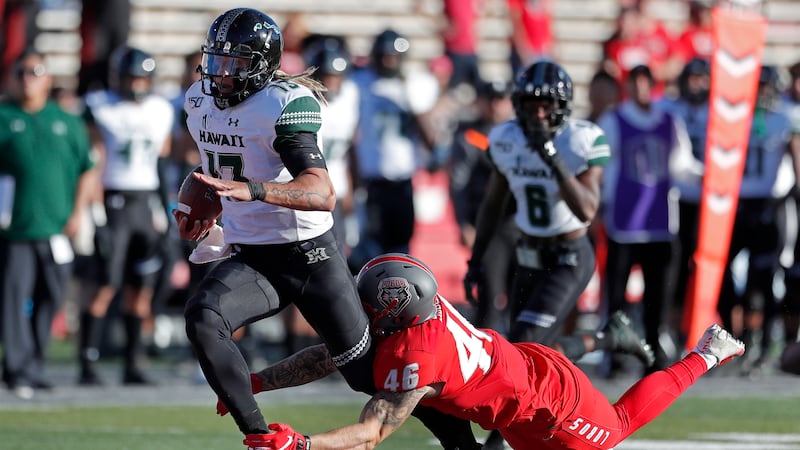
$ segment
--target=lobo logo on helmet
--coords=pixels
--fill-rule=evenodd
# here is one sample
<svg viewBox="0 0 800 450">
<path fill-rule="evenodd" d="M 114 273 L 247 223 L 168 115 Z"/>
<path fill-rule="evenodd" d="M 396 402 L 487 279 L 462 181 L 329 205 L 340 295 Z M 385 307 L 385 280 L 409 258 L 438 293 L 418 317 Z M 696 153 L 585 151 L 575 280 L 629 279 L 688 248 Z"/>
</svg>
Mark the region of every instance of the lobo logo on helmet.
<svg viewBox="0 0 800 450">
<path fill-rule="evenodd" d="M 378 303 L 385 309 L 389 309 L 389 315 L 396 317 L 407 307 L 411 300 L 410 286 L 408 282 L 405 278 L 397 277 L 388 277 L 381 280 L 378 285 Z"/>
</svg>

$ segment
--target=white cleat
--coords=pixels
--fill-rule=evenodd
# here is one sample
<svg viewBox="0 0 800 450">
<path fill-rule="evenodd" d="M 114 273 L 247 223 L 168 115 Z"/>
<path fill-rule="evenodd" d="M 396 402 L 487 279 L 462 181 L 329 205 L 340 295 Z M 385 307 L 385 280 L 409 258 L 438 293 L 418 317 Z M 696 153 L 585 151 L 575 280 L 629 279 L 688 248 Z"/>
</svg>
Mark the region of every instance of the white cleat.
<svg viewBox="0 0 800 450">
<path fill-rule="evenodd" d="M 716 362 L 712 367 L 720 366 L 730 361 L 735 357 L 743 355 L 745 351 L 745 346 L 743 342 L 735 338 L 727 331 L 715 323 L 707 329 L 697 344 L 693 351 L 699 354 L 709 361 L 713 358 Z"/>
</svg>

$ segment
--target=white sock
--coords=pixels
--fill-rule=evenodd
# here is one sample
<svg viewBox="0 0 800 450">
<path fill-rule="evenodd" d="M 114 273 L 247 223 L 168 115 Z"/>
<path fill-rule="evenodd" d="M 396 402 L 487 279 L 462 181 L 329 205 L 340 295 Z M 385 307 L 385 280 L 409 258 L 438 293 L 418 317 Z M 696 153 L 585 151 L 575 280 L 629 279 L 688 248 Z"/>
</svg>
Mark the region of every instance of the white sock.
<svg viewBox="0 0 800 450">
<path fill-rule="evenodd" d="M 707 354 L 702 353 L 696 350 L 693 351 L 703 358 L 707 365 L 707 369 L 709 370 L 716 366 L 718 362 L 717 358 L 715 356 Z"/>
</svg>

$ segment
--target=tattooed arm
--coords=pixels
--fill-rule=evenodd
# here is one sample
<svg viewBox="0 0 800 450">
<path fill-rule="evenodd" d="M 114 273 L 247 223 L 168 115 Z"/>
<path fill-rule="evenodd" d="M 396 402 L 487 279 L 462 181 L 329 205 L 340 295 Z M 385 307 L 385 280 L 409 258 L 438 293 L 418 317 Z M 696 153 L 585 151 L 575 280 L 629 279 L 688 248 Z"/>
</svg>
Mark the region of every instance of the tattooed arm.
<svg viewBox="0 0 800 450">
<path fill-rule="evenodd" d="M 302 385 L 323 378 L 337 370 L 325 345 L 321 344 L 314 346 L 308 347 L 258 372 L 250 374 L 252 394 L 261 392 Z M 229 410 L 222 400 L 218 399 L 216 407 L 217 414 L 223 416 L 228 414 Z"/>
<path fill-rule="evenodd" d="M 317 211 L 332 211 L 335 206 L 335 193 L 326 169 L 312 167 L 302 171 L 293 179 L 285 183 L 274 183 L 270 182 L 254 183 L 253 186 L 260 185 L 263 192 L 254 197 L 253 187 L 247 182 L 220 179 L 194 172 L 193 176 L 216 189 L 217 194 L 222 197 L 228 197 L 242 201 L 259 200 L 276 205 L 298 210 Z"/>
<path fill-rule="evenodd" d="M 373 395 L 363 409 L 358 423 L 341 427 L 324 433 L 309 436 L 308 441 L 313 443 L 312 448 L 318 450 L 373 449 L 404 423 L 422 398 L 436 395 L 440 390 L 429 385 L 414 390 L 400 393 L 384 392 L 379 392 Z M 267 440 L 273 438 L 277 441 L 283 439 L 280 434 L 266 436 Z M 292 429 L 287 426 L 288 431 Z"/>
<path fill-rule="evenodd" d="M 319 344 L 304 349 L 266 368 L 254 375 L 260 383 L 260 389 L 256 391 L 254 382 L 254 392 L 260 392 L 302 385 L 322 378 L 333 373 L 337 370 L 331 358 L 327 348 L 324 344 Z"/>
</svg>

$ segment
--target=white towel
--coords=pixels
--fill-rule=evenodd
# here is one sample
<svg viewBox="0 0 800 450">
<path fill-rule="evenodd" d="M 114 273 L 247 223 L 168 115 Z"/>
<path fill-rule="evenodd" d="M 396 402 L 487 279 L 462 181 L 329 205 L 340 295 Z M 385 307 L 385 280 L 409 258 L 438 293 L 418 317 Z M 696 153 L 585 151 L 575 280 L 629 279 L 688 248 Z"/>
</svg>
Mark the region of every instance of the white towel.
<svg viewBox="0 0 800 450">
<path fill-rule="evenodd" d="M 216 224 L 209 230 L 208 235 L 202 240 L 189 256 L 189 261 L 196 264 L 203 264 L 228 258 L 231 254 L 231 246 L 224 243 L 224 237 L 223 228 Z"/>
</svg>

